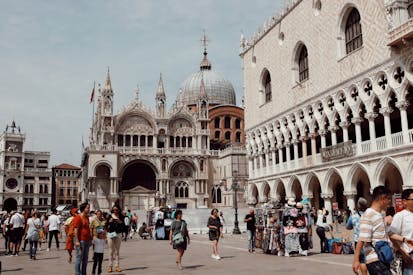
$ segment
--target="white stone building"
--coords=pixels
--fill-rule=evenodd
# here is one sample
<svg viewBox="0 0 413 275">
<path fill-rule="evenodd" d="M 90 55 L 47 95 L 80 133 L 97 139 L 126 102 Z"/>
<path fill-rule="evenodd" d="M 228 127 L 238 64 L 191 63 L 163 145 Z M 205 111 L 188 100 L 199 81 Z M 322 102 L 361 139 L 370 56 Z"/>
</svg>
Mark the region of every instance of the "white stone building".
<svg viewBox="0 0 413 275">
<path fill-rule="evenodd" d="M 272 199 L 284 201 L 288 197 L 309 198 L 317 209 L 323 206 L 331 210 L 332 206 L 354 209 L 356 199 L 361 196 L 369 198 L 371 190 L 378 185 L 386 185 L 395 193 L 400 193 L 404 188 L 413 187 L 413 86 L 413 54 L 412 41 L 413 35 L 412 0 L 369 1 L 357 0 L 324 1 L 320 0 L 295 0 L 281 12 L 271 18 L 249 39 L 241 38 L 241 55 L 243 63 L 245 103 L 246 143 L 249 165 L 249 202 L 253 204 L 265 202 Z"/>
<path fill-rule="evenodd" d="M 117 199 L 122 206 L 133 210 L 146 209 L 161 205 L 175 205 L 181 208 L 204 208 L 212 206 L 232 206 L 233 200 L 231 185 L 235 181 L 245 185 L 247 176 L 245 150 L 243 146 L 244 139 L 243 108 L 236 106 L 234 90 L 230 82 L 213 70 L 205 49 L 199 71 L 190 75 L 183 83 L 175 104 L 168 113 L 166 106 L 166 96 L 161 75 L 157 90 L 154 94 L 156 105 L 154 112 L 140 101 L 138 87 L 135 91 L 135 99 L 118 113 L 113 112 L 114 93 L 108 70 L 104 87 L 98 89 L 97 106 L 90 137 L 90 145 L 84 153 L 82 163 L 82 182 L 81 193 L 82 199 L 89 199 L 92 203 L 93 208 L 108 209 Z M 223 151 L 210 149 L 211 129 L 215 130 L 216 146 L 221 137 L 226 143 L 233 146 Z M 211 113 L 215 114 L 212 123 L 209 117 Z M 221 162 L 227 164 L 220 171 Z M 242 192 L 239 197 L 245 202 Z"/>
<path fill-rule="evenodd" d="M 51 169 L 49 168 L 50 156 L 50 152 L 32 151 L 24 151 L 25 134 L 20 132 L 20 127 L 16 126 L 14 120 L 0 136 L 0 204 L 3 210 L 9 211 L 13 210 L 36 209 L 42 211 L 50 210 L 51 198 Z"/>
</svg>

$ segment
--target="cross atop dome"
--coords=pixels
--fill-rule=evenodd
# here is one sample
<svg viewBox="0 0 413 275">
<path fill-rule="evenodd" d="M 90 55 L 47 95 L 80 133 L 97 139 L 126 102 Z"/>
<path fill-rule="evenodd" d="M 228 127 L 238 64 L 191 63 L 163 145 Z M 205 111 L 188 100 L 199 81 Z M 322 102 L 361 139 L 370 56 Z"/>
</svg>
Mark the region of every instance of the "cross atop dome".
<svg viewBox="0 0 413 275">
<path fill-rule="evenodd" d="M 203 31 L 203 36 L 200 40 L 202 43 L 204 47 L 204 55 L 208 54 L 207 53 L 207 46 L 209 41 L 206 35 L 205 28 Z"/>
</svg>

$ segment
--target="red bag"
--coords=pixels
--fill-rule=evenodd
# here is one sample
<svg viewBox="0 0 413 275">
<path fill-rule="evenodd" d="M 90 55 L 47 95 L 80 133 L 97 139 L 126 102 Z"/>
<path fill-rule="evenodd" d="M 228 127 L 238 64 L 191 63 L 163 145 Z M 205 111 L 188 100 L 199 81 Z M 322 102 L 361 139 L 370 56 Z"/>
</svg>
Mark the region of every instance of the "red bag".
<svg viewBox="0 0 413 275">
<path fill-rule="evenodd" d="M 332 245 L 332 254 L 342 254 L 343 250 L 343 243 L 341 242 L 334 242 Z"/>
</svg>

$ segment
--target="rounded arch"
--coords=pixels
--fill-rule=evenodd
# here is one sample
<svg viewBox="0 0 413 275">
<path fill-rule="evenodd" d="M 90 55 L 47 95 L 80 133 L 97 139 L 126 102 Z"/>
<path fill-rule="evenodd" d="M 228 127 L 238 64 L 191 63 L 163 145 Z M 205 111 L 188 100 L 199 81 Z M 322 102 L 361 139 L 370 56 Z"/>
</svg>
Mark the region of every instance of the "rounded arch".
<svg viewBox="0 0 413 275">
<path fill-rule="evenodd" d="M 3 210 L 9 212 L 14 211 L 12 210 L 17 210 L 17 204 L 18 206 L 16 199 L 12 198 L 8 198 L 4 200 L 3 205 Z"/>
<path fill-rule="evenodd" d="M 306 45 L 303 41 L 298 41 L 295 46 L 293 50 L 292 61 L 292 66 L 294 74 L 293 77 L 293 82 L 294 84 L 307 80 L 309 77 L 309 72 L 308 49 Z"/>
<path fill-rule="evenodd" d="M 191 178 L 196 177 L 196 166 L 193 162 L 186 159 L 180 159 L 182 160 L 177 160 L 171 164 L 169 171 L 170 176 L 172 177 L 187 178 Z"/>
<path fill-rule="evenodd" d="M 121 176 L 120 191 L 130 190 L 138 186 L 141 186 L 146 189 L 151 190 L 156 190 L 156 179 L 157 171 L 155 166 L 151 162 L 144 160 L 135 160 L 126 164 L 122 169 Z"/>
<path fill-rule="evenodd" d="M 346 30 L 348 26 L 349 20 L 353 18 L 356 19 L 357 13 L 359 17 L 360 27 L 360 33 L 363 28 L 362 27 L 362 21 L 361 19 L 363 18 L 359 8 L 358 8 L 356 4 L 352 3 L 346 3 L 342 8 L 340 13 L 338 17 L 337 32 L 337 37 L 341 38 L 337 39 L 338 43 L 338 48 L 340 55 L 340 57 L 344 56 L 352 52 L 347 52 L 346 45 Z"/>
<path fill-rule="evenodd" d="M 114 174 L 114 172 L 110 163 L 106 161 L 99 161 L 95 163 L 94 164 L 92 167 L 93 174 L 91 175 L 94 177 L 96 177 L 96 172 L 98 167 L 103 166 L 105 166 L 109 168 L 110 173 L 109 177 L 114 177 L 113 172 Z"/>
<path fill-rule="evenodd" d="M 139 132 L 141 133 L 152 134 L 156 133 L 156 124 L 153 118 L 150 114 L 143 111 L 134 111 L 130 112 L 121 113 L 116 119 L 115 124 L 115 133 L 120 133 L 120 134 L 128 132 L 129 133 L 136 132 L 135 126 L 139 125 Z"/>
<path fill-rule="evenodd" d="M 374 175 L 374 183 L 377 183 L 371 188 L 382 185 L 387 187 L 394 193 L 401 193 L 403 188 L 403 182 L 404 176 L 403 178 L 402 170 L 395 160 L 389 157 L 386 157 L 380 161 L 376 168 Z"/>
<path fill-rule="evenodd" d="M 272 100 L 272 87 L 271 76 L 270 71 L 266 68 L 264 68 L 261 73 L 260 80 L 260 90 L 263 96 L 262 103 L 266 103 Z"/>
</svg>

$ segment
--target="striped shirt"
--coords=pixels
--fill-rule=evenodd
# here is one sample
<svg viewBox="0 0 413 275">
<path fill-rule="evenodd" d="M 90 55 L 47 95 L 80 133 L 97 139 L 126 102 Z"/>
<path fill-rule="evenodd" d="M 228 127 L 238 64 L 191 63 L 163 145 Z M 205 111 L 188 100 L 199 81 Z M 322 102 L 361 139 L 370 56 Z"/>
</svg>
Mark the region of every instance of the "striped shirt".
<svg viewBox="0 0 413 275">
<path fill-rule="evenodd" d="M 384 241 L 389 241 L 387 233 L 384 220 L 384 216 L 379 212 L 369 207 L 362 216 L 360 222 L 360 234 L 358 240 L 364 242 L 364 250 L 366 257 L 366 265 L 379 260 L 376 253 L 375 253 L 374 249 L 371 244 L 375 244 L 376 242 L 386 240 Z"/>
</svg>

